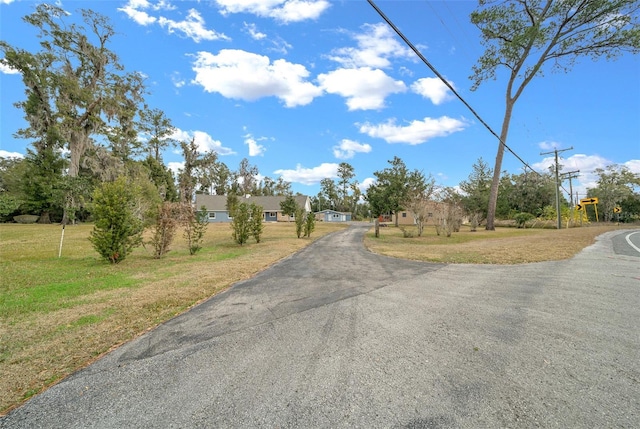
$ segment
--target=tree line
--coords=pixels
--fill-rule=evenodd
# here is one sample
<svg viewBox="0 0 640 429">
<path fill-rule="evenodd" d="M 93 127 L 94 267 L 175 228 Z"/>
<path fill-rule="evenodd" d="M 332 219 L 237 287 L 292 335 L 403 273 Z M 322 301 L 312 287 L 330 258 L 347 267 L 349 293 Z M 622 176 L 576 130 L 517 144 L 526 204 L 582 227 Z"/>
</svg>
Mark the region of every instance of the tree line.
<svg viewBox="0 0 640 429">
<path fill-rule="evenodd" d="M 109 49 L 109 44 L 116 33 L 107 18 L 93 11 L 84 9 L 79 12 L 81 22 L 68 23 L 69 14 L 57 5 L 41 4 L 23 19 L 37 30 L 41 40 L 39 52 L 30 52 L 1 41 L 2 63 L 20 72 L 25 88 L 25 99 L 14 105 L 24 113 L 27 126 L 15 132 L 16 137 L 31 140 L 31 145 L 24 159 L 8 158 L 0 159 L 0 216 L 4 221 L 22 213 L 38 213 L 42 222 L 53 220 L 67 223 L 90 216 L 92 191 L 101 183 L 114 181 L 122 175 L 141 189 L 155 188 L 161 201 L 186 201 L 194 191 L 221 194 L 285 195 L 291 192 L 291 185 L 281 179 L 264 178 L 257 181 L 258 170 L 244 158 L 235 171 L 220 161 L 215 151 L 200 153 L 194 141 L 177 141 L 172 138 L 175 129 L 162 110 L 148 106 L 144 98 L 146 91 L 141 73 L 126 72 L 115 53 Z M 170 147 L 180 147 L 185 161 L 184 167 L 176 178 L 163 162 L 161 152 Z"/>
<path fill-rule="evenodd" d="M 492 183 L 494 172 L 481 157 L 476 161 L 469 176 L 456 187 L 438 186 L 433 177 L 418 170 L 409 170 L 402 159 L 394 157 L 387 168 L 374 172 L 377 181 L 368 188 L 364 197 L 368 204 L 366 208 L 374 218 L 383 215 L 395 215 L 395 223 L 398 227 L 398 213 L 404 211 L 411 213 L 420 235 L 424 224 L 431 219 L 437 228 L 442 228 L 449 234 L 458 227 L 463 217 L 467 218 L 472 230 L 488 221 Z M 554 175 L 550 171 L 541 173 L 529 171 L 514 175 L 504 171 L 500 174 L 499 189 L 495 212 L 498 219 L 515 220 L 518 226 L 523 226 L 528 221 L 536 218 L 545 220 L 554 219 L 557 214 L 555 204 L 556 183 Z M 627 167 L 614 164 L 594 171 L 597 178 L 595 186 L 588 188 L 585 197 L 599 197 L 603 221 L 633 222 L 640 220 L 640 174 L 631 172 Z M 578 199 L 577 195 L 566 198 L 561 195 L 561 215 L 567 222 L 575 210 Z M 580 214 L 587 221 L 596 221 L 594 213 L 589 212 Z"/>
</svg>

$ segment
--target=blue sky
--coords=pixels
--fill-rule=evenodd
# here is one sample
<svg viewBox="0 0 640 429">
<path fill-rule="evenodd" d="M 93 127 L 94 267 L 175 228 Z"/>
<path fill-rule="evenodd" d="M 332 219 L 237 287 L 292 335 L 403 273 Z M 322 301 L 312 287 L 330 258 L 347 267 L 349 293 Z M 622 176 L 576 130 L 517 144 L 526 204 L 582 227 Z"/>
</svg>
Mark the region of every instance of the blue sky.
<svg viewBox="0 0 640 429">
<path fill-rule="evenodd" d="M 473 165 L 480 156 L 493 167 L 498 142 L 470 112 L 400 40 L 365 0 L 229 0 L 197 1 L 115 0 L 111 1 L 65 1 L 57 3 L 73 14 L 80 8 L 90 8 L 108 16 L 118 34 L 111 45 L 128 71 L 137 71 L 146 76 L 149 106 L 163 110 L 177 128 L 175 138 L 195 141 L 202 150 L 215 150 L 233 171 L 244 157 L 264 175 L 292 182 L 293 191 L 315 196 L 322 178 L 335 178 L 339 162 L 352 164 L 363 190 L 373 179 L 373 172 L 388 167 L 387 161 L 398 155 L 411 168 L 433 175 L 439 185 L 456 186 L 470 174 Z M 640 174 L 640 59 L 630 54 L 612 62 L 581 59 L 568 74 L 549 71 L 532 81 L 516 104 L 507 144 L 530 165 L 543 171 L 553 158 L 540 152 L 574 147 L 561 155 L 565 171 L 581 170 L 581 177 L 572 184 L 582 192 L 594 183 L 593 169 L 616 163 Z M 471 68 L 482 53 L 478 30 L 469 23 L 469 14 L 478 4 L 474 1 L 401 1 L 377 0 L 377 4 L 496 132 L 500 130 L 504 108 L 504 74 L 471 92 Z M 25 153 L 29 142 L 13 138 L 13 133 L 25 124 L 21 112 L 12 105 L 25 97 L 21 77 L 0 67 L 0 156 Z M 31 1 L 0 0 L 0 39 L 27 50 L 38 49 L 35 30 L 21 20 L 37 4 Z M 522 163 L 506 152 L 502 169 L 514 174 L 522 172 Z M 168 149 L 162 159 L 175 170 L 183 160 L 178 151 Z"/>
</svg>

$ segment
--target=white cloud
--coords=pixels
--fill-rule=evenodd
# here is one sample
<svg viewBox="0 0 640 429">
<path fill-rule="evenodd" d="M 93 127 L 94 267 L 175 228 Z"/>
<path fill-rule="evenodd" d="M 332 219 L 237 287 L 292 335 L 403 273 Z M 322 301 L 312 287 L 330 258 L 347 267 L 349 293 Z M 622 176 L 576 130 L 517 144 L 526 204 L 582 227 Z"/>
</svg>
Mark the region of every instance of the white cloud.
<svg viewBox="0 0 640 429">
<path fill-rule="evenodd" d="M 636 174 L 640 174 L 640 159 L 635 159 L 637 160 L 631 160 L 624 163 L 623 162 L 623 166 L 627 167 L 631 172 Z"/>
<path fill-rule="evenodd" d="M 559 163 L 562 167 L 561 172 L 564 172 L 580 170 L 581 176 L 592 172 L 598 168 L 603 168 L 613 163 L 612 162 L 598 155 L 575 154 L 569 157 L 560 159 Z M 545 158 L 540 162 L 532 164 L 532 168 L 537 171 L 544 172 L 548 172 L 550 167 L 554 165 L 555 161 L 555 156 L 550 156 Z M 554 149 L 554 147 L 548 147 L 544 149 Z"/>
<path fill-rule="evenodd" d="M 5 150 L 1 150 L 0 148 L 0 158 L 24 158 L 24 155 L 20 153 L 16 152 L 10 152 Z"/>
<path fill-rule="evenodd" d="M 442 181 L 447 181 L 449 178 L 445 173 L 439 172 L 438 171 L 435 176 Z"/>
<path fill-rule="evenodd" d="M 212 150 L 220 155 L 231 155 L 236 153 L 231 149 L 223 146 L 221 142 L 212 138 L 208 133 L 201 131 L 187 131 L 176 129 L 170 137 L 179 142 L 189 142 L 193 139 L 198 148 L 198 153 L 204 153 Z"/>
<path fill-rule="evenodd" d="M 236 0 L 215 0 L 220 7 L 223 15 L 234 13 L 251 13 L 261 17 L 265 17 L 272 18 L 284 23 L 299 22 L 311 19 L 315 20 L 326 10 L 331 6 L 329 0 L 244 0 L 240 1 Z"/>
<path fill-rule="evenodd" d="M 438 137 L 443 137 L 462 130 L 467 126 L 467 121 L 455 119 L 445 116 L 438 118 L 432 118 L 426 117 L 423 121 L 415 120 L 405 126 L 396 125 L 394 119 L 389 120 L 385 123 L 379 124 L 373 124 L 367 123 L 360 125 L 360 132 L 376 138 L 381 138 L 390 143 L 406 143 L 413 145 L 424 143 L 433 138 Z"/>
<path fill-rule="evenodd" d="M 557 142 L 551 141 L 545 141 L 538 143 L 539 148 L 543 150 L 546 150 L 551 151 L 561 147 L 561 144 Z"/>
<path fill-rule="evenodd" d="M 143 10 L 151 6 L 149 2 L 145 0 L 131 0 L 123 7 L 116 10 L 123 12 L 139 25 L 146 26 L 154 23 L 158 20 Z"/>
<path fill-rule="evenodd" d="M 599 155 L 575 154 L 565 158 L 560 156 L 559 163 L 561 166 L 561 172 L 566 172 L 580 170 L 580 176 L 590 178 L 595 181 L 596 176 L 592 173 L 597 169 L 603 169 L 616 163 Z M 531 164 L 535 171 L 548 172 L 550 167 L 554 165 L 555 160 L 555 156 L 548 156 L 538 163 Z M 640 174 L 640 159 L 632 159 L 619 165 L 628 168 L 631 172 Z M 552 150 L 558 147 L 555 142 L 552 146 L 548 146 L 543 148 Z M 539 145 L 542 149 L 543 142 Z"/>
<path fill-rule="evenodd" d="M 171 170 L 174 176 L 174 177 L 178 177 L 179 174 L 182 169 L 184 169 L 185 162 L 169 162 L 168 164 L 167 162 L 167 167 Z"/>
<path fill-rule="evenodd" d="M 375 178 L 368 177 L 363 180 L 358 186 L 360 190 L 362 193 L 366 193 L 369 187 L 376 183 L 376 182 Z"/>
<path fill-rule="evenodd" d="M 152 6 L 153 10 L 169 10 L 167 11 L 175 10 L 178 8 L 177 7 L 168 2 L 164 1 L 165 0 L 161 0 L 156 3 L 156 4 Z"/>
<path fill-rule="evenodd" d="M 322 163 L 321 165 L 311 168 L 305 168 L 300 165 L 297 165 L 295 170 L 290 170 L 282 169 L 274 171 L 274 174 L 282 176 L 283 180 L 294 183 L 299 183 L 307 185 L 313 185 L 318 183 L 325 178 L 337 178 L 338 164 L 334 163 Z"/>
<path fill-rule="evenodd" d="M 7 74 L 19 74 L 20 72 L 16 69 L 13 68 L 8 65 L 7 65 L 2 62 L 0 62 L 0 73 Z"/>
<path fill-rule="evenodd" d="M 13 2 L 15 0 L 0 0 L 0 4 L 9 4 Z"/>
<path fill-rule="evenodd" d="M 252 39 L 257 40 L 261 40 L 266 38 L 267 36 L 266 34 L 259 31 L 258 32 L 257 26 L 253 23 L 248 24 L 245 22 L 243 23 L 245 32 L 249 34 Z"/>
<path fill-rule="evenodd" d="M 171 80 L 174 85 L 176 88 L 180 88 L 184 86 L 186 82 L 181 76 L 179 72 L 173 72 L 171 76 Z"/>
<path fill-rule="evenodd" d="M 246 134 L 244 142 L 249 148 L 249 156 L 262 156 L 266 150 L 265 146 L 259 144 L 255 138 L 250 134 Z M 264 140 L 266 138 L 260 138 L 260 140 Z"/>
<path fill-rule="evenodd" d="M 363 144 L 347 139 L 343 139 L 339 145 L 333 147 L 333 153 L 336 158 L 341 159 L 348 159 L 352 158 L 357 153 L 367 153 L 371 152 L 372 148 L 369 144 Z"/>
<path fill-rule="evenodd" d="M 217 33 L 216 31 L 206 29 L 204 20 L 196 9 L 191 9 L 186 19 L 182 21 L 176 21 L 162 17 L 158 18 L 158 22 L 162 27 L 166 27 L 170 33 L 177 31 L 182 33 L 193 40 L 197 43 L 203 40 L 230 40 L 227 36 L 221 33 Z"/>
<path fill-rule="evenodd" d="M 309 71 L 303 66 L 299 64 L 294 64 L 281 59 L 271 62 L 268 57 L 240 50 L 230 49 L 225 49 L 214 55 L 208 52 L 199 52 L 193 66 L 196 76 L 193 82 L 199 84 L 208 92 L 216 92 L 228 98 L 239 99 L 247 101 L 254 101 L 262 97 L 274 96 L 282 100 L 286 107 L 292 107 L 309 104 L 315 97 L 322 95 L 322 89 L 305 80 L 309 75 Z"/>
<path fill-rule="evenodd" d="M 338 69 L 318 76 L 318 81 L 323 89 L 328 93 L 337 94 L 347 98 L 347 106 L 350 111 L 359 110 L 380 109 L 385 107 L 385 99 L 388 95 L 406 91 L 406 85 L 401 81 L 396 81 L 390 77 L 381 70 L 367 67 L 363 67 L 355 69 Z"/>
<path fill-rule="evenodd" d="M 279 36 L 272 37 L 268 39 L 266 34 L 258 30 L 256 24 L 243 22 L 244 29 L 243 27 L 244 32 L 248 34 L 253 39 L 257 41 L 265 41 L 272 46 L 266 49 L 271 52 L 276 52 L 283 55 L 287 54 L 288 50 L 292 48 L 292 45 L 287 42 Z"/>
<path fill-rule="evenodd" d="M 288 53 L 288 50 L 292 48 L 292 45 L 290 44 L 285 40 L 278 36 L 278 37 L 270 39 L 270 43 L 271 41 L 272 47 L 268 49 L 273 52 L 275 52 L 284 55 Z"/>
<path fill-rule="evenodd" d="M 598 176 L 595 172 L 596 169 L 603 169 L 615 163 L 601 156 L 597 155 L 576 154 L 569 157 L 560 159 L 559 163 L 561 166 L 561 172 L 579 171 L 578 176 L 572 183 L 573 190 L 581 197 L 586 196 L 587 189 L 597 187 Z M 545 158 L 539 163 L 532 164 L 532 168 L 537 171 L 545 173 L 550 172 L 550 167 L 554 165 L 555 161 L 555 156 L 550 156 Z M 640 173 L 640 160 L 630 160 L 621 165 L 627 166 L 633 172 Z M 553 150 L 556 146 L 549 145 L 544 148 Z M 565 182 L 564 187 L 568 190 L 569 188 Z"/>
<path fill-rule="evenodd" d="M 419 79 L 411 85 L 411 89 L 416 93 L 430 100 L 435 105 L 439 105 L 453 98 L 450 89 L 438 78 L 423 78 Z M 448 81 L 450 85 L 454 86 L 452 82 Z"/>
<path fill-rule="evenodd" d="M 390 58 L 403 58 L 414 59 L 414 53 L 400 42 L 395 35 L 386 24 L 382 23 L 376 24 L 366 24 L 362 26 L 364 32 L 353 36 L 357 43 L 357 47 L 345 47 L 334 50 L 328 58 L 339 63 L 346 67 L 364 67 L 387 68 L 391 66 Z"/>
<path fill-rule="evenodd" d="M 156 17 L 148 13 L 147 10 L 155 12 L 162 10 L 169 11 L 177 9 L 165 1 L 160 1 L 154 4 L 146 0 L 130 0 L 126 5 L 118 10 L 125 13 L 126 15 L 140 25 L 147 26 L 156 23 L 167 30 L 171 34 L 175 32 L 180 33 L 198 43 L 203 40 L 230 40 L 226 35 L 206 28 L 204 19 L 196 9 L 190 9 L 186 18 L 182 20 L 176 20 L 161 16 Z"/>
</svg>

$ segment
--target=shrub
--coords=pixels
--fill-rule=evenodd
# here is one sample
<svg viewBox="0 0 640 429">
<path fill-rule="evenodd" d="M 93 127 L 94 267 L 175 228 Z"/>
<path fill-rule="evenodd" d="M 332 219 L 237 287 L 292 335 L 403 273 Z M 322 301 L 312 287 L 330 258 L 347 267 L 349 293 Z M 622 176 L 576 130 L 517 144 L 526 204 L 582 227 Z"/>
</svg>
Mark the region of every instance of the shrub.
<svg viewBox="0 0 640 429">
<path fill-rule="evenodd" d="M 3 222 L 11 219 L 13 214 L 19 213 L 18 210 L 21 204 L 21 200 L 14 196 L 9 195 L 4 192 L 0 192 L 0 221 Z"/>
<path fill-rule="evenodd" d="M 203 205 L 199 211 L 194 211 L 190 204 L 183 204 L 181 217 L 184 229 L 184 237 L 187 241 L 190 255 L 195 255 L 198 251 L 202 249 L 202 244 L 208 225 L 208 213 L 206 207 Z"/>
<path fill-rule="evenodd" d="M 535 218 L 534 214 L 523 212 L 522 213 L 515 214 L 514 219 L 518 228 L 526 228 L 526 222 L 527 222 Z"/>
<path fill-rule="evenodd" d="M 154 258 L 159 259 L 170 250 L 169 247 L 173 240 L 175 232 L 178 226 L 179 208 L 176 203 L 166 201 L 159 205 L 157 211 L 155 218 L 155 222 L 151 229 L 153 233 L 150 242 L 154 249 Z"/>
<path fill-rule="evenodd" d="M 264 229 L 263 222 L 263 207 L 255 204 L 256 203 L 251 203 L 250 208 L 251 215 L 250 224 L 251 234 L 257 242 L 255 243 L 260 243 L 262 234 Z"/>
<path fill-rule="evenodd" d="M 301 238 L 302 235 L 305 222 L 305 212 L 304 208 L 297 206 L 295 212 L 296 233 L 298 238 Z"/>
<path fill-rule="evenodd" d="M 137 204 L 137 197 L 136 188 L 130 186 L 125 177 L 120 177 L 114 182 L 104 183 L 93 192 L 93 215 L 95 224 L 89 238 L 95 250 L 99 253 L 101 257 L 113 264 L 121 262 L 133 249 L 142 243 L 142 221 L 134 215 Z"/>
<path fill-rule="evenodd" d="M 413 238 L 414 236 L 413 231 L 409 230 L 405 227 L 401 226 L 402 227 L 399 227 L 403 234 L 403 238 Z"/>
<path fill-rule="evenodd" d="M 232 231 L 233 229 L 232 236 L 235 242 L 241 245 L 247 242 L 251 232 L 250 217 L 251 214 L 249 205 L 245 202 L 237 204 L 237 205 L 231 214 L 233 218 L 231 223 Z"/>
<path fill-rule="evenodd" d="M 310 237 L 311 234 L 315 228 L 315 215 L 313 212 L 309 212 L 306 216 L 304 227 L 304 233 L 305 237 Z"/>
</svg>

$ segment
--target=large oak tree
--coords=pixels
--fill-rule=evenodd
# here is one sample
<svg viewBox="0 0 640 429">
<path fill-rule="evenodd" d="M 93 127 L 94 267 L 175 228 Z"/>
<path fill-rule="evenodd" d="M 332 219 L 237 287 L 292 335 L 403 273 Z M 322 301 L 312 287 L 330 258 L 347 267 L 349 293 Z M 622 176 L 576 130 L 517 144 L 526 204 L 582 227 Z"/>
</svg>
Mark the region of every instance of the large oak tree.
<svg viewBox="0 0 640 429">
<path fill-rule="evenodd" d="M 24 110 L 28 128 L 18 131 L 18 136 L 33 139 L 35 148 L 62 147 L 69 150 L 70 158 L 67 175 L 73 179 L 78 176 L 82 159 L 93 144 L 93 138 L 98 135 L 113 137 L 113 130 L 119 127 L 129 133 L 132 119 L 143 94 L 143 79 L 139 73 L 126 73 L 116 54 L 108 46 L 115 33 L 107 17 L 90 10 L 80 10 L 78 15 L 70 14 L 60 7 L 48 4 L 39 4 L 33 13 L 22 18 L 39 32 L 41 51 L 29 52 L 0 40 L 0 50 L 4 55 L 0 62 L 20 72 L 25 86 L 26 100 L 16 103 L 17 107 Z M 75 206 L 72 192 L 67 198 L 70 206 Z M 77 16 L 82 22 L 71 22 Z"/>
</svg>

